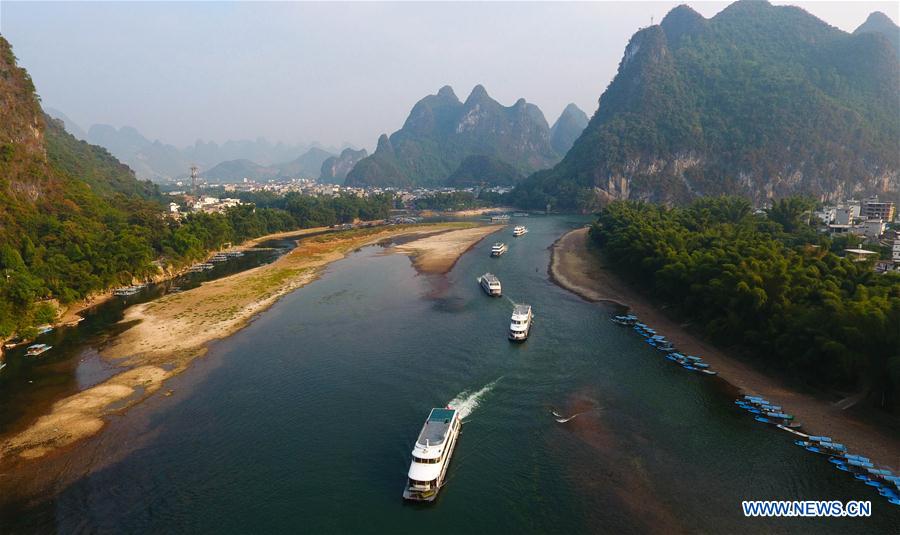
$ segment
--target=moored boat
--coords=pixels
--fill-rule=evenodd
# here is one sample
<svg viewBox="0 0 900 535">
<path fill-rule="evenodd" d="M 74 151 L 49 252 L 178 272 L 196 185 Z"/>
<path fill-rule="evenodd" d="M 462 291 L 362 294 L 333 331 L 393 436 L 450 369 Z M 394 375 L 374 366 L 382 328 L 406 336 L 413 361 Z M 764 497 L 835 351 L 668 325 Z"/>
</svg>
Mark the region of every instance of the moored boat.
<svg viewBox="0 0 900 535">
<path fill-rule="evenodd" d="M 488 272 L 482 275 L 479 279 L 479 283 L 483 290 L 489 295 L 498 297 L 501 296 L 502 288 L 500 281 L 494 274 Z"/>
<path fill-rule="evenodd" d="M 527 339 L 530 333 L 530 329 L 533 321 L 532 309 L 530 305 L 524 304 L 516 304 L 512 313 L 508 336 L 511 341 L 523 341 Z"/>
<path fill-rule="evenodd" d="M 412 451 L 412 460 L 408 473 L 407 485 L 403 493 L 404 499 L 418 501 L 433 501 L 444 483 L 452 454 L 460 431 L 461 423 L 458 412 L 450 408 L 433 408 L 423 426 Z"/>
<path fill-rule="evenodd" d="M 45 344 L 35 344 L 28 347 L 26 351 L 26 356 L 38 356 L 52 349 L 52 346 Z"/>
<path fill-rule="evenodd" d="M 630 315 L 616 315 L 611 318 L 611 322 L 621 325 L 631 326 L 635 324 L 638 320 L 637 316 L 629 314 Z"/>
<path fill-rule="evenodd" d="M 137 294 L 141 289 L 140 287 L 136 286 L 129 286 L 127 287 L 119 288 L 113 291 L 114 296 L 129 296 Z"/>
</svg>

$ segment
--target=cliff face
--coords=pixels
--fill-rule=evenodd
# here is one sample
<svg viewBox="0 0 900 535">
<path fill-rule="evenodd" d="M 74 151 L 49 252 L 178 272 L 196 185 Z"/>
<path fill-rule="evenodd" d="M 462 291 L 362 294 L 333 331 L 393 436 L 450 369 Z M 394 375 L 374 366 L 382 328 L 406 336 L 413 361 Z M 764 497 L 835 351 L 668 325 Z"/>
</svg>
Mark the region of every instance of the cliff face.
<svg viewBox="0 0 900 535">
<path fill-rule="evenodd" d="M 0 186 L 8 195 L 24 197 L 33 202 L 41 195 L 43 178 L 46 173 L 46 152 L 44 144 L 44 117 L 31 79 L 27 72 L 18 66 L 10 44 L 0 35 L 0 172 Z"/>
<path fill-rule="evenodd" d="M 365 149 L 355 150 L 348 148 L 342 151 L 340 155 L 327 158 L 322 164 L 320 169 L 319 182 L 339 184 L 343 184 L 347 175 L 354 166 L 361 160 L 367 157 L 368 153 Z"/>
<path fill-rule="evenodd" d="M 566 154 L 587 125 L 589 120 L 586 114 L 574 104 L 569 103 L 560 116 L 551 128 L 551 144 L 555 151 L 562 156 Z"/>
<path fill-rule="evenodd" d="M 467 157 L 479 155 L 493 158 L 511 166 L 519 172 L 524 173 L 547 167 L 558 161 L 559 156 L 550 144 L 550 129 L 540 109 L 520 98 L 513 106 L 506 107 L 491 98 L 481 85 L 474 88 L 464 103 L 460 102 L 450 86 L 445 86 L 436 94 L 425 97 L 414 106 L 402 128 L 390 136 L 382 135 L 375 152 L 357 163 L 347 177 L 347 185 L 409 186 L 443 184 Z"/>
<path fill-rule="evenodd" d="M 685 6 L 674 9 L 660 24 L 638 31 L 628 43 L 615 79 L 600 98 L 599 109 L 563 161 L 553 169 L 530 176 L 513 195 L 520 205 L 588 209 L 610 199 L 633 198 L 672 203 L 685 202 L 699 195 L 739 194 L 761 204 L 770 199 L 799 193 L 825 199 L 877 193 L 890 197 L 900 193 L 900 99 L 900 66 L 891 45 L 880 36 L 869 33 L 850 35 L 826 24 L 796 7 L 774 7 L 762 1 L 743 1 L 733 4 L 708 21 Z"/>
</svg>

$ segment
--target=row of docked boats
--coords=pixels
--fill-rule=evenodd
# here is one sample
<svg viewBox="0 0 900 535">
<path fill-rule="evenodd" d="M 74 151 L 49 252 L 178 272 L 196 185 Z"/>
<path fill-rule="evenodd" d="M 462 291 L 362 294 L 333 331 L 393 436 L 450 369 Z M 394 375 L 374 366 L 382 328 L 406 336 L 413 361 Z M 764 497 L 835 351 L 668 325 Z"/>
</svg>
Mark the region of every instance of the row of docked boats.
<svg viewBox="0 0 900 535">
<path fill-rule="evenodd" d="M 849 453 L 844 445 L 833 441 L 832 437 L 822 436 L 805 436 L 805 440 L 796 440 L 795 444 L 811 452 L 829 457 L 829 462 L 842 471 L 852 474 L 854 478 L 863 482 L 868 486 L 875 488 L 879 494 L 894 505 L 900 505 L 900 476 L 895 475 L 892 471 L 884 468 L 877 468 L 869 458 L 859 455 Z"/>
<path fill-rule="evenodd" d="M 626 315 L 616 315 L 611 318 L 612 322 L 620 325 L 632 327 L 635 332 L 642 336 L 647 344 L 664 353 L 667 360 L 674 362 L 687 370 L 707 375 L 717 375 L 701 357 L 690 355 L 686 355 L 678 351 L 672 342 L 645 323 L 640 322 L 639 318 L 631 313 Z"/>
<path fill-rule="evenodd" d="M 756 421 L 769 424 L 800 437 L 794 443 L 810 452 L 829 457 L 830 463 L 840 470 L 853 474 L 855 478 L 874 488 L 893 505 L 900 505 L 900 477 L 896 476 L 889 470 L 875 467 L 870 458 L 850 453 L 845 445 L 834 441 L 831 437 L 810 435 L 797 431 L 802 425 L 781 407 L 760 396 L 745 395 L 736 400 L 735 404 L 754 415 Z"/>
<path fill-rule="evenodd" d="M 789 429 L 797 429 L 801 427 L 799 423 L 794 421 L 794 416 L 783 411 L 782 407 L 771 403 L 767 400 L 758 396 L 746 395 L 735 401 L 736 405 L 753 415 L 754 419 L 759 422 L 773 425 Z"/>
</svg>

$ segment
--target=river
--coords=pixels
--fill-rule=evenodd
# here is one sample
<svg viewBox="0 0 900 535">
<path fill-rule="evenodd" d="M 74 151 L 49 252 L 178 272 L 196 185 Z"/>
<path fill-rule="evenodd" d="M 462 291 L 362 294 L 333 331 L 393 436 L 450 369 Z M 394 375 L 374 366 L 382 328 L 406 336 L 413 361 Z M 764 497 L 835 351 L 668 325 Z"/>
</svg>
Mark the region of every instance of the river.
<svg viewBox="0 0 900 535">
<path fill-rule="evenodd" d="M 96 465 L 54 496 L 5 520 L 20 531 L 216 533 L 277 532 L 479 533 L 548 532 L 700 532 L 721 533 L 808 531 L 855 533 L 897 532 L 900 510 L 821 458 L 796 447 L 788 434 L 758 424 L 732 404 L 733 393 L 720 381 L 689 373 L 669 363 L 631 331 L 608 322 L 610 309 L 585 302 L 548 280 L 549 244 L 584 218 L 534 216 L 525 220 L 531 232 L 518 240 L 502 230 L 511 250 L 501 258 L 488 257 L 493 235 L 465 254 L 447 276 L 418 275 L 405 255 L 385 255 L 383 247 L 369 246 L 330 266 L 319 280 L 285 297 L 242 331 L 211 346 L 208 356 L 166 385 L 175 392 L 170 398 L 159 395 L 111 420 L 99 439 L 90 441 Z M 429 410 L 453 401 L 468 411 L 446 485 L 435 504 L 411 506 L 401 499 L 411 447 Z M 748 499 L 871 499 L 873 516 L 866 519 L 744 519 L 739 502 Z M 530 339 L 520 346 L 507 342 L 506 333 L 513 301 L 532 304 L 537 319 Z M 505 298 L 487 298 L 475 280 L 487 270 L 499 275 Z M 551 414 L 580 415 L 564 424 Z"/>
</svg>

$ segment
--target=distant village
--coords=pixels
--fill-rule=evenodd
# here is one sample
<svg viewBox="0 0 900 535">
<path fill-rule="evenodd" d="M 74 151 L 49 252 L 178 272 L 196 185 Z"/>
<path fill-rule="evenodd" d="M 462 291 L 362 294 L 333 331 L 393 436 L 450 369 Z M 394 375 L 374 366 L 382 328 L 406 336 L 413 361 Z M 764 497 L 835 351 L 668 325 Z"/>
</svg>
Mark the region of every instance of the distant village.
<svg viewBox="0 0 900 535">
<path fill-rule="evenodd" d="M 167 192 L 170 196 L 183 198 L 183 203 L 171 202 L 169 206 L 170 214 L 175 217 L 186 211 L 213 213 L 221 213 L 231 207 L 243 204 L 236 196 L 240 192 L 269 192 L 279 195 L 294 192 L 312 196 L 352 195 L 362 197 L 386 193 L 390 193 L 405 206 L 411 206 L 416 199 L 442 193 L 462 192 L 479 193 L 479 188 L 455 188 L 445 187 L 408 189 L 387 187 L 357 187 L 317 182 L 315 179 L 299 178 L 258 182 L 245 177 L 241 183 L 209 183 L 202 180 L 194 184 L 184 181 L 175 182 L 174 186 L 182 189 Z M 834 237 L 844 236 L 856 244 L 845 249 L 845 255 L 859 261 L 875 259 L 874 268 L 878 272 L 900 271 L 900 232 L 894 224 L 896 216 L 896 203 L 876 196 L 860 200 L 851 199 L 825 205 L 811 215 L 820 223 L 820 231 Z M 502 194 L 510 191 L 511 187 L 491 187 L 484 190 Z M 235 194 L 235 198 L 203 192 L 221 192 Z M 890 258 L 884 258 L 883 250 L 890 250 Z"/>
<path fill-rule="evenodd" d="M 844 249 L 847 256 L 859 261 L 875 259 L 874 270 L 884 272 L 894 270 L 900 271 L 900 230 L 895 229 L 896 207 L 895 202 L 882 200 L 876 196 L 861 200 L 849 200 L 827 205 L 813 214 L 820 222 L 822 231 L 832 236 L 846 236 L 858 245 Z M 890 258 L 884 258 L 879 249 L 890 249 Z"/>
<path fill-rule="evenodd" d="M 188 200 L 186 205 L 175 202 L 169 203 L 169 209 L 172 214 L 178 214 L 185 210 L 189 211 L 210 213 L 223 212 L 229 208 L 243 203 L 239 198 L 216 196 L 204 192 L 223 192 L 227 195 L 242 192 L 268 192 L 280 195 L 295 192 L 316 197 L 323 196 L 351 195 L 359 197 L 389 193 L 407 207 L 417 199 L 442 193 L 469 192 L 477 195 L 481 191 L 488 191 L 502 194 L 510 192 L 512 187 L 468 188 L 459 188 L 445 187 L 427 188 L 419 187 L 411 189 L 388 187 L 356 187 L 318 182 L 314 179 L 299 178 L 258 182 L 245 177 L 241 183 L 229 183 L 225 184 L 201 182 L 192 186 L 189 182 L 179 181 L 174 183 L 177 188 L 189 188 L 170 191 L 169 195 L 175 197 L 183 197 Z"/>
</svg>

